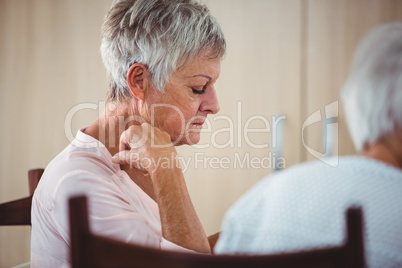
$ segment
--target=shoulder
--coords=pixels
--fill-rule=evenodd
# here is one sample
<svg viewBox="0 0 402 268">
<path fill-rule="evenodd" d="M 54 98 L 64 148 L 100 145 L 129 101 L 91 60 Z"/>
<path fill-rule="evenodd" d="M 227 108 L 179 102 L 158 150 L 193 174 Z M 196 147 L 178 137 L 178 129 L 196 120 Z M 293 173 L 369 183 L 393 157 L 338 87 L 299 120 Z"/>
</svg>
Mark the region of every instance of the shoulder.
<svg viewBox="0 0 402 268">
<path fill-rule="evenodd" d="M 98 146 L 90 147 L 81 147 L 71 144 L 52 160 L 46 168 L 44 175 L 46 179 L 47 172 L 67 173 L 73 170 L 90 170 L 96 173 L 100 173 L 113 174 L 117 170 L 117 165 L 111 162 L 111 156 L 105 147 Z"/>
<path fill-rule="evenodd" d="M 252 226 L 257 229 L 264 225 L 287 222 L 294 222 L 307 215 L 317 215 L 329 208 L 342 212 L 348 201 L 351 194 L 353 184 L 353 180 L 350 180 L 350 174 L 354 173 L 356 168 L 356 160 L 352 157 L 345 157 L 337 159 L 329 159 L 325 162 L 321 161 L 316 161 L 300 164 L 281 171 L 278 171 L 264 178 L 239 199 L 228 211 L 225 215 L 224 224 L 232 226 L 227 228 L 237 228 L 244 229 L 243 226 Z M 338 165 L 334 167 L 334 163 L 338 161 Z M 336 208 L 330 204 L 337 204 Z"/>
<path fill-rule="evenodd" d="M 343 237 L 344 219 L 344 214 L 347 208 L 353 205 L 361 206 L 364 210 L 367 226 L 373 230 L 373 234 L 382 232 L 376 229 L 373 219 L 389 219 L 388 226 L 398 221 L 398 209 L 401 203 L 400 190 L 402 186 L 401 172 L 380 162 L 363 157 L 354 156 L 335 159 L 329 159 L 334 166 L 322 161 L 304 163 L 275 173 L 264 178 L 232 206 L 225 216 L 222 227 L 222 234 L 217 246 L 218 252 L 276 252 L 281 250 L 298 249 L 307 246 L 311 247 L 340 243 Z"/>
<path fill-rule="evenodd" d="M 304 241 L 303 237 L 309 232 L 312 222 L 316 222 L 317 217 L 329 213 L 328 204 L 333 202 L 338 203 L 341 208 L 344 204 L 333 200 L 343 198 L 334 193 L 340 189 L 348 187 L 337 182 L 335 188 L 333 183 L 337 177 L 333 167 L 320 161 L 314 161 L 301 164 L 272 174 L 264 178 L 234 204 L 225 215 L 222 227 L 222 239 L 217 246 L 218 252 L 272 252 L 286 248 L 289 240 L 293 241 L 293 247 L 297 247 L 297 241 Z M 341 226 L 342 214 L 337 213 L 337 218 L 333 220 Z M 332 207 L 331 213 L 335 210 L 343 210 Z M 246 243 L 249 247 L 243 247 Z"/>
<path fill-rule="evenodd" d="M 55 197 L 66 197 L 75 194 L 108 191 L 112 191 L 115 187 L 113 183 L 113 176 L 116 172 L 117 168 L 108 158 L 102 148 L 79 148 L 71 144 L 66 148 L 57 156 L 47 166 L 35 192 L 35 198 L 39 199 L 44 204 L 48 204 L 48 206 L 54 202 Z"/>
</svg>

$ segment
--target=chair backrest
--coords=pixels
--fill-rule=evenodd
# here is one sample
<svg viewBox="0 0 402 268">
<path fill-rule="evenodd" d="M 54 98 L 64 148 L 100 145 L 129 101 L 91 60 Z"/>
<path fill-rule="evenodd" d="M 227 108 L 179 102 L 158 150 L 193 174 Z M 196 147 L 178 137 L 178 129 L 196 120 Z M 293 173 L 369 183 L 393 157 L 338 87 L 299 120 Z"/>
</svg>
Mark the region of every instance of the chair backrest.
<svg viewBox="0 0 402 268">
<path fill-rule="evenodd" d="M 28 171 L 28 175 L 29 191 L 30 196 L 33 196 L 35 190 L 43 174 L 44 170 L 45 169 L 32 169 Z"/>
<path fill-rule="evenodd" d="M 28 170 L 28 176 L 29 190 L 30 196 L 20 199 L 1 204 L 0 205 L 0 225 L 31 225 L 31 211 L 32 197 L 38 183 L 44 171 L 43 169 Z"/>
<path fill-rule="evenodd" d="M 211 268 L 220 267 L 279 267 L 283 268 L 296 267 L 325 267 L 360 268 L 365 266 L 362 227 L 362 213 L 360 208 L 352 208 L 348 209 L 346 217 L 347 230 L 345 243 L 340 246 L 300 252 L 271 255 L 213 255 L 185 253 L 166 251 L 130 244 L 90 233 L 87 206 L 87 200 L 85 196 L 71 198 L 70 203 L 71 259 L 73 268 L 86 267 L 139 267 L 143 268 L 152 267 L 156 268 L 161 267 L 190 268 L 205 267 Z"/>
</svg>

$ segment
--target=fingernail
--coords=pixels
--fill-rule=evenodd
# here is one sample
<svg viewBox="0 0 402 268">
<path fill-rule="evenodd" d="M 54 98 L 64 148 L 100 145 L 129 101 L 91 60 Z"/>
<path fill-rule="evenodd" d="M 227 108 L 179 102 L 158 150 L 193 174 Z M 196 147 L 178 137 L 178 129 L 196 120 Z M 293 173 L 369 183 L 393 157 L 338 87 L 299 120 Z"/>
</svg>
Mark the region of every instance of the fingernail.
<svg viewBox="0 0 402 268">
<path fill-rule="evenodd" d="M 117 164 L 121 163 L 120 162 L 119 155 L 117 154 L 112 157 L 112 162 L 116 163 Z"/>
</svg>

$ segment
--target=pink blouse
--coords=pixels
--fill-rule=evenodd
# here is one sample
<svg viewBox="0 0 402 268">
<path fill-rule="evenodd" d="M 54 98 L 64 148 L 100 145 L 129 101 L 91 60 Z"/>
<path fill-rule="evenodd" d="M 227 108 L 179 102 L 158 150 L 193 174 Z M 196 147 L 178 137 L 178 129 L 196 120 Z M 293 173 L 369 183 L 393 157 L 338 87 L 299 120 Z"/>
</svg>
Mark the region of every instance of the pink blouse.
<svg viewBox="0 0 402 268">
<path fill-rule="evenodd" d="M 54 159 L 47 167 L 34 194 L 32 202 L 31 263 L 31 267 L 70 267 L 70 245 L 68 207 L 68 201 L 71 196 L 85 194 L 88 198 L 88 204 L 90 227 L 92 232 L 131 243 L 168 250 L 191 251 L 169 242 L 162 237 L 158 204 L 152 199 L 138 186 L 132 181 L 125 171 L 121 170 L 119 165 L 111 162 L 111 155 L 104 145 L 97 140 L 78 130 L 75 140 Z"/>
</svg>

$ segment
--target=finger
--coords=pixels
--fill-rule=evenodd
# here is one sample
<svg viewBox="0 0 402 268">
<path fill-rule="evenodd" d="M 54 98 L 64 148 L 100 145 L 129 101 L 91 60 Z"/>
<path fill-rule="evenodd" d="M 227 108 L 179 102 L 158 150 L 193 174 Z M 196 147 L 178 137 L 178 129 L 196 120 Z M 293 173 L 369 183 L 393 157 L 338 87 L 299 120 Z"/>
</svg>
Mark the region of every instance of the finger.
<svg viewBox="0 0 402 268">
<path fill-rule="evenodd" d="M 139 156 L 132 152 L 128 151 L 125 151 L 118 153 L 112 157 L 112 161 L 116 164 L 120 164 L 125 165 L 123 164 L 128 164 L 130 168 L 132 168 L 136 169 L 141 172 L 144 176 L 149 176 L 149 174 L 145 167 L 142 166 L 141 163 Z"/>
<path fill-rule="evenodd" d="M 130 150 L 129 141 L 130 140 L 129 136 L 129 132 L 127 132 L 127 130 L 123 132 L 120 138 L 119 145 L 119 149 L 120 153 L 122 151 Z"/>
<path fill-rule="evenodd" d="M 145 145 L 148 139 L 149 133 L 149 124 L 145 123 L 144 122 L 141 126 L 135 125 L 130 127 L 125 131 L 124 131 L 120 137 L 119 150 L 120 151 L 135 149 L 139 148 Z"/>
<path fill-rule="evenodd" d="M 137 126 L 131 126 L 121 134 L 120 138 L 119 147 L 119 151 L 131 150 L 130 149 L 135 146 L 133 146 L 134 142 L 138 139 L 136 137 L 140 135 L 138 132 L 141 132 L 138 128 Z"/>
<path fill-rule="evenodd" d="M 140 165 L 140 158 L 138 153 L 133 152 L 126 150 L 118 153 L 112 157 L 112 162 L 118 164 L 125 165 L 123 164 L 127 164 L 131 167 L 130 168 L 142 169 Z"/>
</svg>

